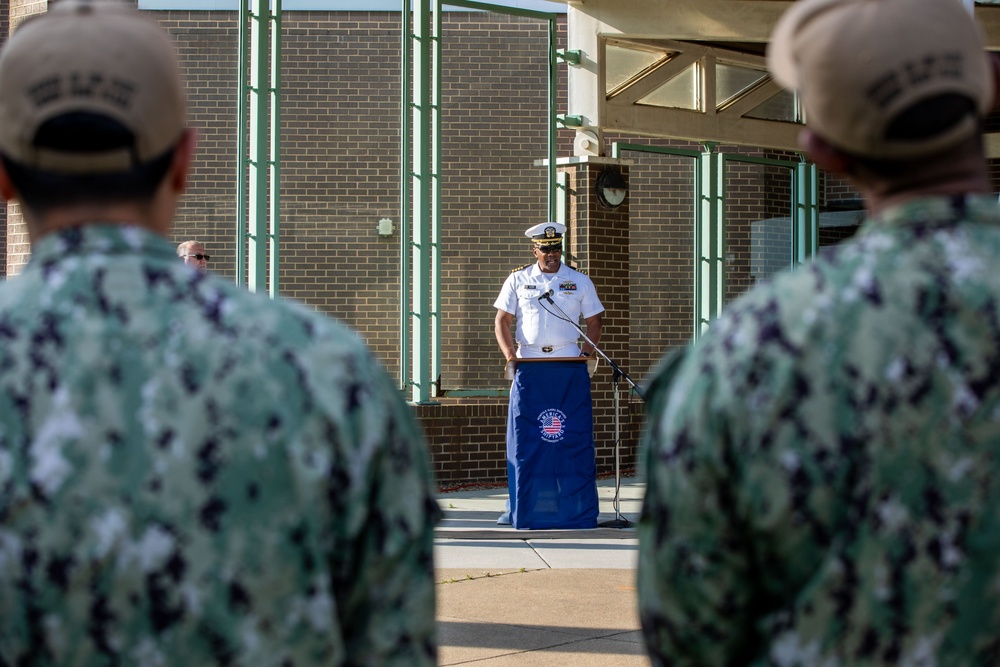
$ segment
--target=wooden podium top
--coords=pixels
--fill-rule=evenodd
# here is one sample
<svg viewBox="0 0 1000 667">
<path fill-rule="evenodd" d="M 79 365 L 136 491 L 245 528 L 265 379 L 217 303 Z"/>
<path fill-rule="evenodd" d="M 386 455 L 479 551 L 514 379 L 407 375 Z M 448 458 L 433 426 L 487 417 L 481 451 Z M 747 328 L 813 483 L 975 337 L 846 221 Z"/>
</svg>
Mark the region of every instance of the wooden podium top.
<svg viewBox="0 0 1000 667">
<path fill-rule="evenodd" d="M 507 363 L 516 365 L 520 363 L 551 362 L 585 362 L 590 357 L 578 356 L 573 357 L 548 357 L 526 358 L 514 358 Z"/>
<path fill-rule="evenodd" d="M 518 358 L 512 359 L 507 362 L 504 369 L 504 377 L 508 380 L 513 380 L 518 365 L 522 363 L 529 363 L 570 362 L 580 362 L 585 363 L 592 360 L 597 361 L 592 357 L 577 356 L 575 357 L 548 357 Z"/>
</svg>

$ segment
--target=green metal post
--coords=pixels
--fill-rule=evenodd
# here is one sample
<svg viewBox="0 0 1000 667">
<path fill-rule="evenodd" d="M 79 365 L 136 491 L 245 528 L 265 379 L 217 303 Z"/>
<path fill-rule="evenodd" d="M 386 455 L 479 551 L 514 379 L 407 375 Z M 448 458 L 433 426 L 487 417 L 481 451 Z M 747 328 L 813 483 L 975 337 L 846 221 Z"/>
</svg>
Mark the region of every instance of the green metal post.
<svg viewBox="0 0 1000 667">
<path fill-rule="evenodd" d="M 725 164 L 729 161 L 779 167 L 790 170 L 791 175 L 792 197 L 792 226 L 791 265 L 817 253 L 818 235 L 818 179 L 816 166 L 809 163 L 741 155 L 715 154 L 715 144 L 706 143 L 703 153 L 682 149 L 616 142 L 611 145 L 612 158 L 620 158 L 625 151 L 674 155 L 694 158 L 696 162 L 695 192 L 694 293 L 694 337 L 698 339 L 713 318 L 719 315 L 724 307 L 725 289 Z"/>
<path fill-rule="evenodd" d="M 432 187 L 432 210 L 431 219 L 433 242 L 430 254 L 432 274 L 431 283 L 432 302 L 431 323 L 431 355 L 430 382 L 433 386 L 433 396 L 441 396 L 441 335 L 441 258 L 442 226 L 441 203 L 442 194 L 441 179 L 442 160 L 441 155 L 442 122 L 441 105 L 441 93 L 443 70 L 441 54 L 442 36 L 442 11 L 441 0 L 435 0 L 433 12 L 432 62 L 433 70 L 432 103 L 432 160 L 433 164 Z"/>
<path fill-rule="evenodd" d="M 248 162 L 249 141 L 247 130 L 249 119 L 249 85 L 248 76 L 250 65 L 249 39 L 251 8 L 247 2 L 241 2 L 239 12 L 239 30 L 238 39 L 239 43 L 238 108 L 238 172 L 237 185 L 236 274 L 236 285 L 246 284 L 246 266 L 248 217 Z"/>
<path fill-rule="evenodd" d="M 724 307 L 726 284 L 726 202 L 727 198 L 725 174 L 726 154 L 713 153 L 713 212 L 714 218 L 713 231 L 714 237 L 712 241 L 714 254 L 713 293 L 711 319 L 718 317 Z"/>
<path fill-rule="evenodd" d="M 410 200 L 412 171 L 411 160 L 411 114 L 413 110 L 411 72 L 412 43 L 413 38 L 411 0 L 402 0 L 402 51 L 403 57 L 401 103 L 401 152 L 400 178 L 401 186 L 400 215 L 400 335 L 399 339 L 400 353 L 399 358 L 400 362 L 399 379 L 400 389 L 405 391 L 411 385 L 410 344 L 410 302 L 411 204 Z"/>
<path fill-rule="evenodd" d="M 568 200 L 569 178 L 568 173 L 564 171 L 556 174 L 556 212 L 553 220 L 562 224 L 567 225 L 568 221 Z"/>
<path fill-rule="evenodd" d="M 707 203 L 710 196 L 711 186 L 705 182 L 705 169 L 703 164 L 707 159 L 702 153 L 697 160 L 694 186 L 695 204 L 693 210 L 694 214 L 693 275 L 694 290 L 693 309 L 693 336 L 695 340 L 699 338 L 704 327 L 707 327 L 708 321 L 704 304 L 708 297 L 708 278 L 710 266 L 710 260 L 705 255 L 705 243 L 703 239 L 708 233 L 706 219 L 710 218 Z"/>
<path fill-rule="evenodd" d="M 557 102 L 557 89 L 558 85 L 557 72 L 558 58 L 556 21 L 549 17 L 549 37 L 548 41 L 549 61 L 548 103 L 549 107 L 547 135 L 548 162 L 547 177 L 548 220 L 556 221 L 557 212 L 556 179 Z M 565 224 L 565 220 L 561 221 Z"/>
<path fill-rule="evenodd" d="M 564 225 L 569 229 L 568 212 L 568 205 L 569 175 L 566 171 L 555 174 L 556 182 L 556 192 L 553 198 L 555 202 L 555 216 L 549 219 Z M 561 254 L 561 260 L 564 265 L 571 259 L 567 257 L 573 239 L 568 234 L 563 237 L 563 251 Z"/>
<path fill-rule="evenodd" d="M 817 252 L 818 236 L 818 211 L 817 170 L 815 165 L 805 162 L 804 156 L 800 156 L 800 161 L 796 161 L 732 154 L 725 154 L 726 163 L 731 161 L 757 165 L 773 166 L 788 169 L 790 174 L 792 235 L 789 266 L 794 266 Z"/>
<path fill-rule="evenodd" d="M 819 207 L 820 200 L 819 191 L 819 183 L 818 168 L 815 163 L 808 163 L 807 167 L 811 186 L 810 189 L 810 205 L 809 210 L 810 214 L 811 246 L 811 256 L 815 256 L 818 252 L 819 244 L 819 222 L 820 224 Z"/>
<path fill-rule="evenodd" d="M 270 118 L 268 101 L 269 97 L 270 34 L 271 24 L 267 0 L 255 0 L 255 8 L 251 22 L 250 119 L 249 174 L 249 190 L 250 212 L 248 231 L 249 246 L 248 263 L 248 288 L 254 292 L 266 285 L 268 190 L 270 176 L 268 146 Z"/>
<path fill-rule="evenodd" d="M 271 47 L 269 100 L 271 112 L 269 126 L 270 136 L 269 183 L 270 206 L 269 217 L 270 226 L 269 243 L 270 255 L 269 294 L 273 298 L 279 294 L 280 226 L 280 144 L 281 78 L 280 74 L 282 57 L 281 46 L 281 0 L 273 0 L 274 6 L 270 21 Z"/>
<path fill-rule="evenodd" d="M 795 172 L 796 177 L 795 186 L 793 190 L 793 218 L 795 222 L 793 229 L 793 265 L 802 262 L 815 255 L 818 250 L 818 230 L 819 226 L 818 201 L 818 177 L 816 165 L 804 161 L 797 164 Z"/>
<path fill-rule="evenodd" d="M 694 336 L 697 340 L 707 328 L 709 324 L 722 310 L 725 287 L 725 266 L 724 261 L 725 231 L 724 156 L 715 151 L 715 144 L 707 143 L 699 161 L 699 176 L 696 195 L 698 200 L 696 227 L 695 316 Z"/>
<path fill-rule="evenodd" d="M 682 149 L 670 147 L 649 146 L 640 144 L 614 142 L 611 146 L 611 155 L 614 159 L 618 159 L 622 158 L 625 151 L 633 151 L 637 152 L 664 155 L 671 155 L 683 157 L 692 158 L 697 162 L 702 156 L 703 152 L 686 149 Z"/>
<path fill-rule="evenodd" d="M 413 58 L 415 73 L 413 85 L 413 168 L 412 273 L 413 277 L 412 294 L 412 401 L 419 404 L 431 402 L 431 347 L 431 234 L 433 198 L 432 186 L 433 152 L 431 144 L 433 123 L 432 104 L 432 39 L 430 17 L 432 0 L 414 0 L 415 21 L 414 52 Z"/>
</svg>

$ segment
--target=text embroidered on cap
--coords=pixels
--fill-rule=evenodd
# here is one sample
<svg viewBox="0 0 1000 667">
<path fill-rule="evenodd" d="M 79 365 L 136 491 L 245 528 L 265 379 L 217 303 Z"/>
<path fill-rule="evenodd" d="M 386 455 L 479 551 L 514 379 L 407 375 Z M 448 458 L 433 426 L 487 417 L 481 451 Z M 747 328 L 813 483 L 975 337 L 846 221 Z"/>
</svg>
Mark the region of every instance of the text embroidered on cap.
<svg viewBox="0 0 1000 667">
<path fill-rule="evenodd" d="M 107 79 L 102 73 L 94 72 L 87 74 L 80 72 L 73 72 L 67 77 L 58 75 L 47 78 L 29 87 L 28 92 L 36 108 L 56 101 L 65 97 L 82 98 L 99 98 L 107 101 L 122 109 L 126 109 L 131 105 L 137 87 L 132 83 L 118 79 Z"/>
<path fill-rule="evenodd" d="M 941 54 L 929 54 L 918 60 L 907 61 L 899 68 L 883 76 L 866 90 L 868 98 L 880 108 L 884 108 L 900 95 L 907 86 L 916 85 L 937 78 L 959 80 L 963 78 L 963 54 L 959 52 L 950 52 Z"/>
</svg>

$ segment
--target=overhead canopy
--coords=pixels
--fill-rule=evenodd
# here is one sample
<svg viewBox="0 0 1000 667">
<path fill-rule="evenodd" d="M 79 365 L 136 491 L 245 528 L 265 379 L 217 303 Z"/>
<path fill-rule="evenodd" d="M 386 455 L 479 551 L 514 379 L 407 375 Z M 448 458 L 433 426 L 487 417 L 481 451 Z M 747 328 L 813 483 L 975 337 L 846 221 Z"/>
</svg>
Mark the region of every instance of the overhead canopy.
<svg viewBox="0 0 1000 667">
<path fill-rule="evenodd" d="M 579 51 L 579 62 L 570 66 L 567 118 L 572 118 L 578 135 L 574 144 L 577 155 L 604 155 L 603 133 L 608 131 L 645 136 L 675 138 L 796 150 L 802 115 L 795 97 L 772 82 L 766 70 L 764 48 L 777 18 L 793 3 L 787 0 L 553 0 L 568 5 L 568 52 Z M 1000 0 L 975 3 L 975 15 L 983 29 L 988 49 L 1000 51 Z M 1000 135 L 988 134 L 987 150 L 991 157 L 1000 157 Z"/>
</svg>

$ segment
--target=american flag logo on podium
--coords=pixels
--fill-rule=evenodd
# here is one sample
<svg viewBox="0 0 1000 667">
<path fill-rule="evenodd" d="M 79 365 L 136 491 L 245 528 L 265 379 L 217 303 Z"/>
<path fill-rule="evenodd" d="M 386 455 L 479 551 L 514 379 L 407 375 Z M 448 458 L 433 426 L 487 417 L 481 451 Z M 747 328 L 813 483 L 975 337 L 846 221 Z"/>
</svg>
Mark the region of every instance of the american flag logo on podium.
<svg viewBox="0 0 1000 667">
<path fill-rule="evenodd" d="M 564 413 L 557 409 L 547 409 L 540 414 L 538 418 L 542 438 L 550 442 L 555 442 L 562 439 L 565 429 L 566 417 Z"/>
<path fill-rule="evenodd" d="M 543 424 L 543 431 L 548 434 L 552 435 L 557 434 L 562 430 L 562 421 L 558 416 L 554 415 Z"/>
</svg>

